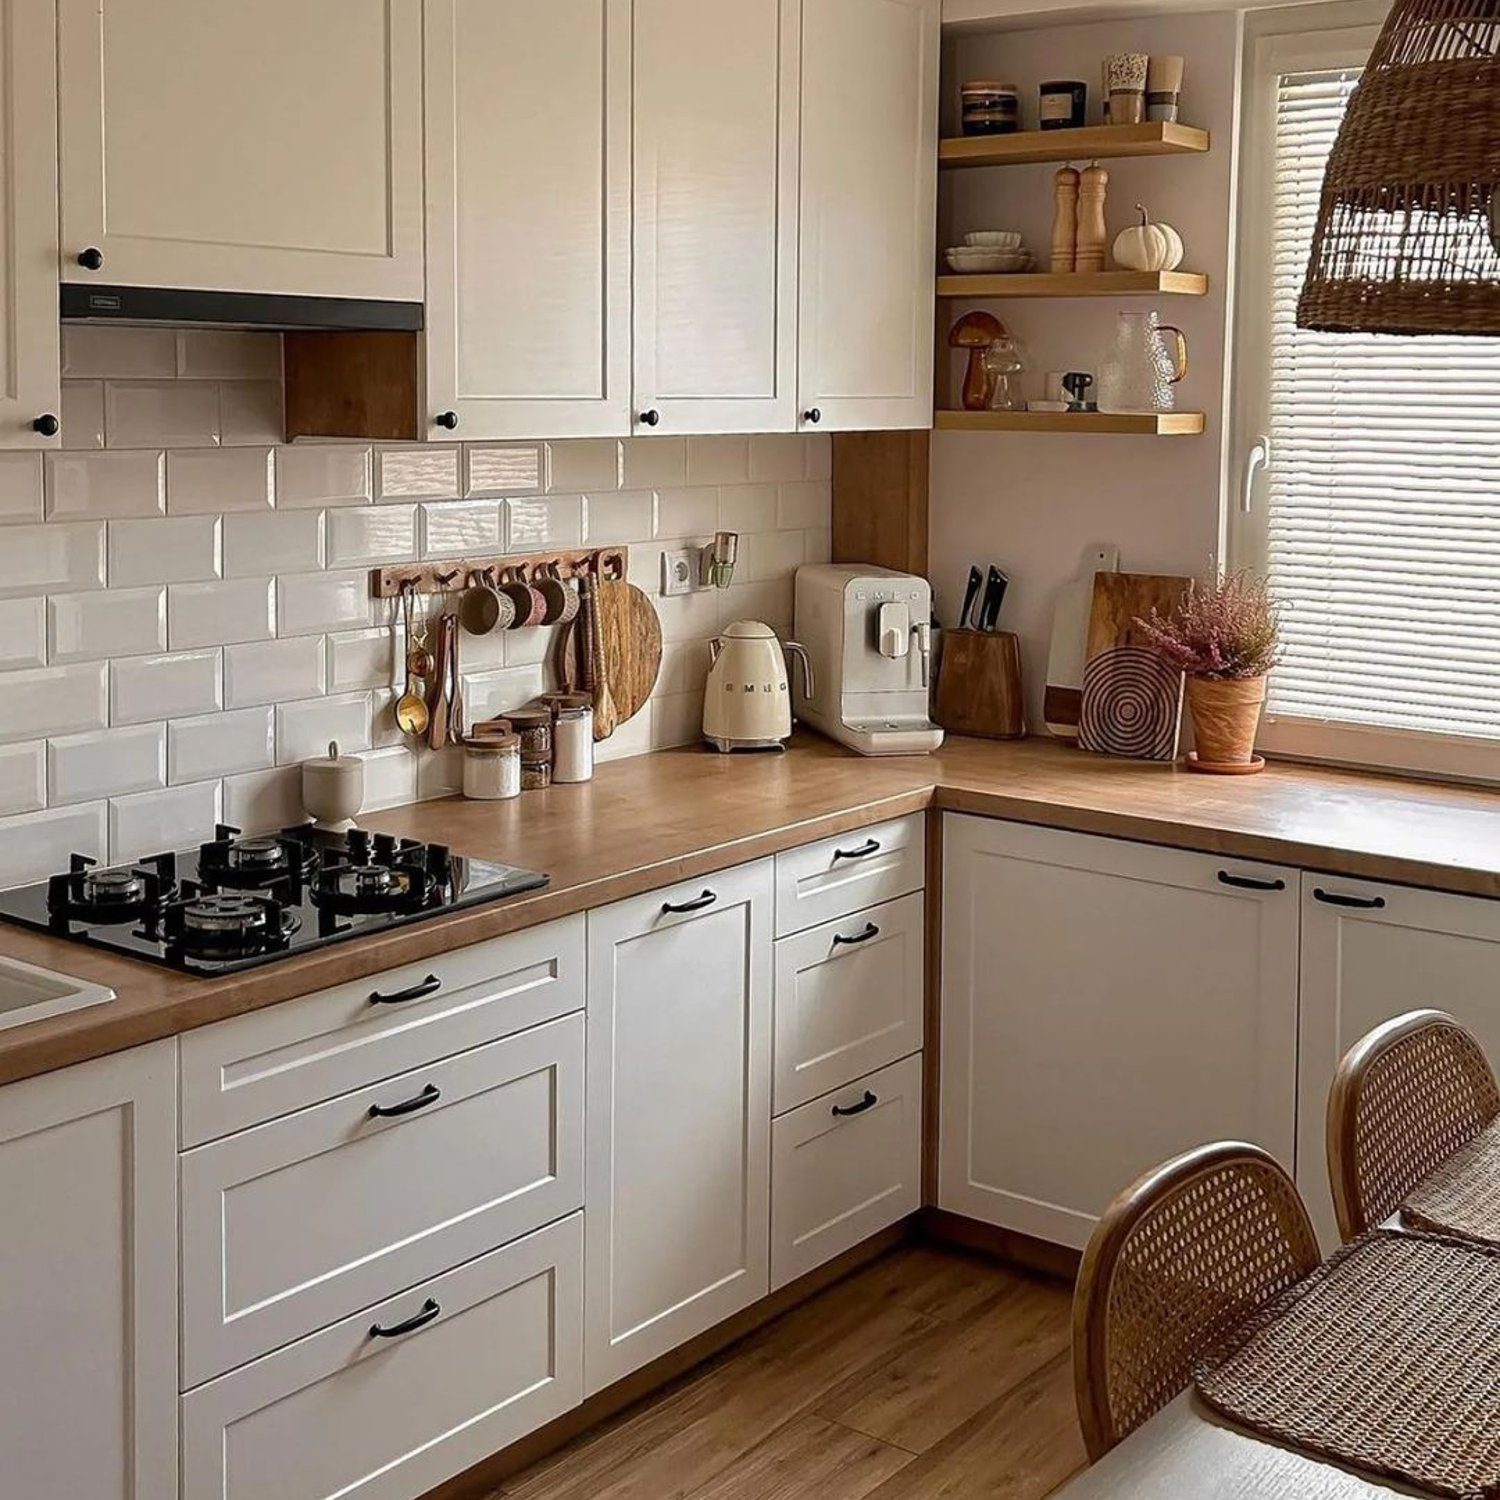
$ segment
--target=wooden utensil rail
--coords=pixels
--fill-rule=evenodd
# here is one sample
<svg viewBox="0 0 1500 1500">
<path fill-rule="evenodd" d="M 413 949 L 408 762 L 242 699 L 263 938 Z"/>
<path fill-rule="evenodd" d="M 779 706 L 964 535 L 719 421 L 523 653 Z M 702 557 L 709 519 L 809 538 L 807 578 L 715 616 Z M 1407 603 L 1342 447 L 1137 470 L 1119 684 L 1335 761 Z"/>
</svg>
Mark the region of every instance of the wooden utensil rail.
<svg viewBox="0 0 1500 1500">
<path fill-rule="evenodd" d="M 416 564 L 389 565 L 371 570 L 371 594 L 379 599 L 399 598 L 404 587 L 410 587 L 417 595 L 436 595 L 457 592 L 467 587 L 472 577 L 489 573 L 500 579 L 509 574 L 523 581 L 537 573 L 568 579 L 591 575 L 597 579 L 622 579 L 626 576 L 628 550 L 625 546 L 590 549 L 566 549 L 524 554 L 505 554 L 463 559 L 436 559 Z"/>
</svg>

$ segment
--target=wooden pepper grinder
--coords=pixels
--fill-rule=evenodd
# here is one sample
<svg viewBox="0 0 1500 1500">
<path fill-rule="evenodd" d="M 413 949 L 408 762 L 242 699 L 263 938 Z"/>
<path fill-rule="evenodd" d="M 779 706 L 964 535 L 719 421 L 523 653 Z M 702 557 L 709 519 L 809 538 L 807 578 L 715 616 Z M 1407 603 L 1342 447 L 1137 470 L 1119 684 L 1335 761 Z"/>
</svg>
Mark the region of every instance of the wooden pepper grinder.
<svg viewBox="0 0 1500 1500">
<path fill-rule="evenodd" d="M 1096 161 L 1080 174 L 1075 263 L 1075 271 L 1082 273 L 1096 273 L 1104 270 L 1106 241 L 1105 208 L 1108 174 Z"/>
<path fill-rule="evenodd" d="M 1051 273 L 1072 273 L 1075 269 L 1078 205 L 1080 186 L 1080 173 L 1072 167 L 1065 165 L 1054 173 L 1054 212 L 1051 242 L 1050 269 Z"/>
</svg>

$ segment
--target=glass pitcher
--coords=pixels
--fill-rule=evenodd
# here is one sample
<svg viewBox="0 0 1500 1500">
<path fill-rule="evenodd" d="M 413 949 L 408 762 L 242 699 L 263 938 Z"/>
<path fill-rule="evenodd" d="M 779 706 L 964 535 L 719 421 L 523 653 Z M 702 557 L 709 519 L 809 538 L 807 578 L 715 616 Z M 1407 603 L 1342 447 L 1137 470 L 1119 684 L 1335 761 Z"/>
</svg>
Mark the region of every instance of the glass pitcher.
<svg viewBox="0 0 1500 1500">
<path fill-rule="evenodd" d="M 1175 385 L 1186 375 L 1188 363 L 1186 339 L 1179 327 L 1160 323 L 1156 310 L 1145 312 L 1119 312 L 1113 339 L 1099 366 L 1097 400 L 1101 413 L 1149 413 L 1173 410 Z M 1175 344 L 1170 351 L 1165 337 L 1172 334 Z"/>
</svg>

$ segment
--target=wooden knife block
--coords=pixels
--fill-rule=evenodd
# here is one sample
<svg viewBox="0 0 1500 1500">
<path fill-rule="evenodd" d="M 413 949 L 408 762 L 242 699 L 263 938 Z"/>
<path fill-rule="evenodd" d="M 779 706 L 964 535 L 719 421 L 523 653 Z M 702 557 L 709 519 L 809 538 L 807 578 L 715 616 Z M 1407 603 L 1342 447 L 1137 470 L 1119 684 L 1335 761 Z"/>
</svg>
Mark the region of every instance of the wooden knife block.
<svg viewBox="0 0 1500 1500">
<path fill-rule="evenodd" d="M 939 726 L 952 733 L 999 739 L 1017 739 L 1025 737 L 1024 703 L 1019 636 L 1009 632 L 982 632 L 969 629 L 949 629 L 943 633 L 943 651 L 937 689 L 935 715 Z"/>
</svg>

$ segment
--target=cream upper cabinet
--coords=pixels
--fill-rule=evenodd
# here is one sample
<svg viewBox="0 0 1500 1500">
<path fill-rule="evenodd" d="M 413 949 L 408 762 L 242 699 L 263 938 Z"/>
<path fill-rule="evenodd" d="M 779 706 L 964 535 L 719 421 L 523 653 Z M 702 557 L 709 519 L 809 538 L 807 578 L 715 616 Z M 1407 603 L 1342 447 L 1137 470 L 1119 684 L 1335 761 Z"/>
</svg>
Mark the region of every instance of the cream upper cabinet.
<svg viewBox="0 0 1500 1500">
<path fill-rule="evenodd" d="M 0 201 L 0 448 L 56 447 L 59 413 L 59 330 L 57 314 L 57 227 L 56 123 L 54 10 L 49 0 L 0 0 Z"/>
<path fill-rule="evenodd" d="M 426 5 L 427 233 L 426 434 L 430 437 L 551 437 L 624 435 L 630 427 L 630 0 L 429 0 Z"/>
<path fill-rule="evenodd" d="M 177 1494 L 176 1042 L 166 1041 L 0 1088 L 0 1202 L 6 1206 L 4 1234 L 0 1234 L 0 1283 L 8 1289 L 0 1371 L 0 1489 L 21 1500 L 169 1500 Z"/>
<path fill-rule="evenodd" d="M 637 430 L 663 433 L 791 430 L 795 426 L 800 0 L 634 0 L 634 414 Z"/>
<path fill-rule="evenodd" d="M 929 427 L 932 401 L 940 0 L 805 0 L 803 11 L 801 152 L 799 421 L 803 427 L 841 430 Z"/>
<path fill-rule="evenodd" d="M 423 295 L 422 225 L 421 0 L 344 0 L 336 5 L 284 0 L 59 0 L 59 40 L 62 275 L 65 281 L 420 301 Z"/>
</svg>

